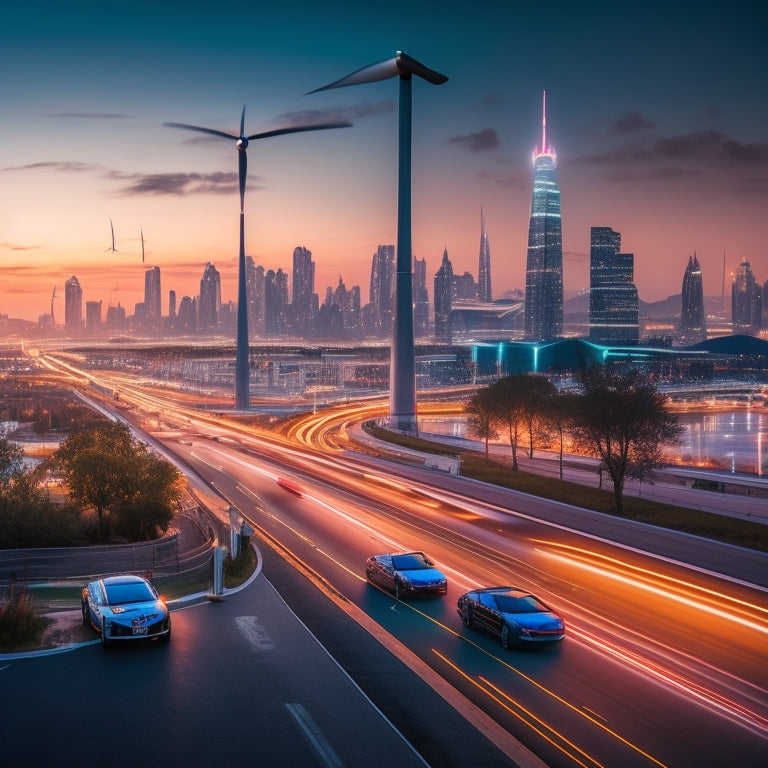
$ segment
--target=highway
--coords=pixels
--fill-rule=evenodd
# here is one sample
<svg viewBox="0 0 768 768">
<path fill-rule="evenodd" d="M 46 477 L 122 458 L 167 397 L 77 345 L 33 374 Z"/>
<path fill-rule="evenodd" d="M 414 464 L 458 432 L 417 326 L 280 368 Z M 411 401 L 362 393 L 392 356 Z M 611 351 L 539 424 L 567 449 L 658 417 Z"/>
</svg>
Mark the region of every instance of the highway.
<svg viewBox="0 0 768 768">
<path fill-rule="evenodd" d="M 351 613 L 363 615 L 383 629 L 398 654 L 416 656 L 550 766 L 688 766 L 759 765 L 768 751 L 768 595 L 765 587 L 737 577 L 740 566 L 767 573 L 765 556 L 654 530 L 636 530 L 622 522 L 415 467 L 406 468 L 345 450 L 344 431 L 354 413 L 340 410 L 329 427 L 328 416 L 309 417 L 285 437 L 275 437 L 190 409 L 120 378 L 121 400 L 152 416 L 152 438 L 247 516 L 259 534 Z M 455 611 L 457 597 L 472 586 L 511 583 L 531 589 L 566 617 L 567 639 L 552 647 L 506 652 L 494 639 L 463 628 Z M 446 597 L 401 602 L 366 583 L 362 566 L 367 555 L 403 549 L 423 549 L 450 578 Z M 295 493 L 278 484 L 280 478 L 289 479 Z M 663 556 L 645 554 L 657 545 Z"/>
</svg>

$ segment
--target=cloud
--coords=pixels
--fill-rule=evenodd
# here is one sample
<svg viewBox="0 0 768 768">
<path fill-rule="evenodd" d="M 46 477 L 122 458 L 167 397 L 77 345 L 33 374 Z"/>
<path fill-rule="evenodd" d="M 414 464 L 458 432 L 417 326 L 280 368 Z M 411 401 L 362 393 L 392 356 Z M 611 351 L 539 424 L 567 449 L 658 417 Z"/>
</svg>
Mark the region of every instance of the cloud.
<svg viewBox="0 0 768 768">
<path fill-rule="evenodd" d="M 27 251 L 38 250 L 42 247 L 35 245 L 29 246 L 21 245 L 9 242 L 0 242 L 0 248 L 4 248 L 13 251 Z"/>
<path fill-rule="evenodd" d="M 0 169 L 0 172 L 15 172 L 33 170 L 50 170 L 58 172 L 77 172 L 92 171 L 101 167 L 95 164 L 67 161 L 47 161 L 17 166 L 13 166 Z"/>
<path fill-rule="evenodd" d="M 191 173 L 127 174 L 118 172 L 112 172 L 108 176 L 126 183 L 119 192 L 120 195 L 184 195 L 207 194 L 231 194 L 237 189 L 238 179 L 238 174 L 233 172 Z"/>
<path fill-rule="evenodd" d="M 301 125 L 330 122 L 352 122 L 377 116 L 381 114 L 392 114 L 395 110 L 395 102 L 391 100 L 376 102 L 364 102 L 344 107 L 332 107 L 321 109 L 309 109 L 283 113 L 274 121 L 281 125 Z"/>
<path fill-rule="evenodd" d="M 634 112 L 630 112 L 614 121 L 610 128 L 610 133 L 622 136 L 636 133 L 646 131 L 654 127 L 653 123 L 647 120 L 638 113 Z"/>
<path fill-rule="evenodd" d="M 60 112 L 56 113 L 44 113 L 44 117 L 58 118 L 91 119 L 131 119 L 131 116 L 119 113 L 89 113 L 67 112 Z"/>
<path fill-rule="evenodd" d="M 604 169 L 609 179 L 614 182 L 635 181 L 643 178 L 663 181 L 723 172 L 741 173 L 768 166 L 768 142 L 743 143 L 713 129 L 638 142 L 630 142 L 608 151 L 575 158 L 572 162 L 577 165 Z M 739 189 L 745 183 L 735 178 L 732 183 Z"/>
<path fill-rule="evenodd" d="M 497 132 L 491 128 L 487 128 L 477 132 L 448 138 L 448 142 L 473 152 L 482 152 L 491 150 L 497 148 L 500 144 Z"/>
</svg>

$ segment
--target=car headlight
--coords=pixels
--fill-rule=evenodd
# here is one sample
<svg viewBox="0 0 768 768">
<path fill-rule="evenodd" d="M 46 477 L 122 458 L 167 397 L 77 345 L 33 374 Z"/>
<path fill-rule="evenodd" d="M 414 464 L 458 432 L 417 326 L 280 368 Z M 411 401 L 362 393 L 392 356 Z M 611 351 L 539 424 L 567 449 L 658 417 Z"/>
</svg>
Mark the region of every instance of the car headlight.
<svg viewBox="0 0 768 768">
<path fill-rule="evenodd" d="M 115 606 L 111 608 L 111 612 L 114 614 L 120 614 L 125 612 L 124 608 L 119 606 Z"/>
</svg>

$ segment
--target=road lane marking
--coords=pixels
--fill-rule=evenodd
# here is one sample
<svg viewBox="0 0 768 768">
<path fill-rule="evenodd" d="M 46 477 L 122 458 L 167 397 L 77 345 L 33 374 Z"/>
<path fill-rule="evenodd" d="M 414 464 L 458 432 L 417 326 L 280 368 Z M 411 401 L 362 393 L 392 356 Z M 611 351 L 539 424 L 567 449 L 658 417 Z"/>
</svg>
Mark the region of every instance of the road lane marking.
<svg viewBox="0 0 768 768">
<path fill-rule="evenodd" d="M 236 625 L 253 650 L 259 652 L 272 650 L 274 647 L 274 643 L 257 616 L 241 616 L 236 618 Z"/>
<path fill-rule="evenodd" d="M 316 724 L 301 704 L 297 703 L 286 703 L 285 706 L 302 732 L 306 737 L 326 768 L 343 768 L 344 764 L 336 754 Z"/>
</svg>

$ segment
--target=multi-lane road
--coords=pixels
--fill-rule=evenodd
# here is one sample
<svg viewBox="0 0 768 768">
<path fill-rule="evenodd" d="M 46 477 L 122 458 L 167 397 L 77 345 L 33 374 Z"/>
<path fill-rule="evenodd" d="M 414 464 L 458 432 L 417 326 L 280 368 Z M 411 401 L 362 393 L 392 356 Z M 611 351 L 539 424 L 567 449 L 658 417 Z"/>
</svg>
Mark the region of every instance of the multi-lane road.
<svg viewBox="0 0 768 768">
<path fill-rule="evenodd" d="M 768 751 L 768 559 L 763 555 L 639 526 L 416 467 L 406 467 L 342 450 L 346 414 L 339 414 L 331 427 L 317 416 L 286 438 L 275 439 L 172 403 L 121 378 L 121 400 L 162 417 L 151 437 L 246 515 L 260 534 L 364 625 L 374 625 L 400 656 L 427 667 L 551 766 L 689 766 L 760 765 Z M 455 611 L 457 597 L 472 586 L 513 583 L 533 590 L 565 616 L 569 630 L 565 641 L 552 647 L 506 653 L 494 639 L 463 628 Z M 365 583 L 363 565 L 368 554 L 418 548 L 429 553 L 449 577 L 449 594 L 440 598 L 401 602 Z M 276 481 L 286 477 L 300 493 L 291 493 Z M 323 450 L 309 446 L 321 436 Z"/>
</svg>

